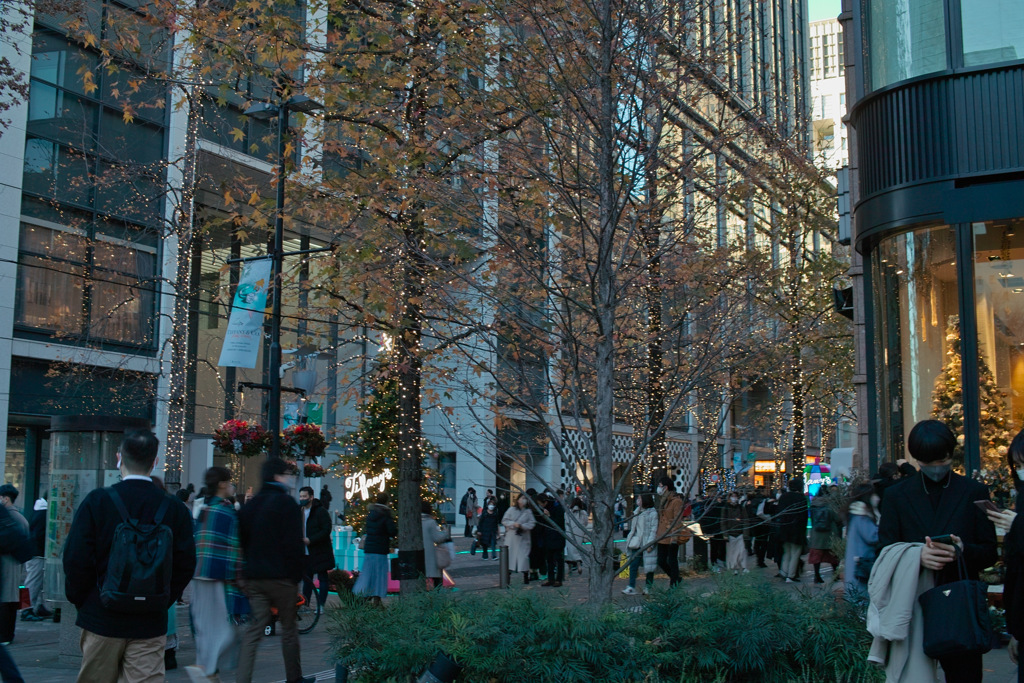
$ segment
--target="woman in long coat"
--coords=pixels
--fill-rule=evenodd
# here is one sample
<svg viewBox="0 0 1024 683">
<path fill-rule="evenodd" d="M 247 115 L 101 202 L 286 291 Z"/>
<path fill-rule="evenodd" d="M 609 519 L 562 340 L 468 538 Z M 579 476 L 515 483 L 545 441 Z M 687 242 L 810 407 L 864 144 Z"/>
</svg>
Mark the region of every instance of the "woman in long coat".
<svg viewBox="0 0 1024 683">
<path fill-rule="evenodd" d="M 430 503 L 426 501 L 421 501 L 421 524 L 423 537 L 424 555 L 424 565 L 425 577 L 431 580 L 433 588 L 442 588 L 443 582 L 442 569 L 438 568 L 435 548 L 438 544 L 449 540 L 449 534 L 439 526 L 433 514 L 433 509 Z"/>
<path fill-rule="evenodd" d="M 524 584 L 528 584 L 530 579 L 530 569 L 531 531 L 534 527 L 536 522 L 533 514 L 529 507 L 529 500 L 525 494 L 519 494 L 515 506 L 509 508 L 505 513 L 502 519 L 502 524 L 505 528 L 505 544 L 508 548 L 509 572 L 522 572 L 524 576 Z"/>
<path fill-rule="evenodd" d="M 377 495 L 375 504 L 371 506 L 366 521 L 363 549 L 363 562 L 360 574 L 353 588 L 353 594 L 364 596 L 379 603 L 387 594 L 388 576 L 389 568 L 388 557 L 390 549 L 390 539 L 398 536 L 398 528 L 388 504 L 391 498 L 385 491 Z"/>
</svg>

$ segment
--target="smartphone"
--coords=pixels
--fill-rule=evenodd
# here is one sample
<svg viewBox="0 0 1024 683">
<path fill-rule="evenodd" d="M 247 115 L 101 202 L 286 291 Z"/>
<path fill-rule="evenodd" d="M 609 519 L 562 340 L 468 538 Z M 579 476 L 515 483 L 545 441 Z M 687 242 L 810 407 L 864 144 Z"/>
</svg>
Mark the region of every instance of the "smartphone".
<svg viewBox="0 0 1024 683">
<path fill-rule="evenodd" d="M 973 503 L 980 508 L 984 512 L 992 511 L 995 512 L 999 512 L 1000 508 L 994 504 L 995 503 L 987 499 L 982 500 L 977 500 Z"/>
<path fill-rule="evenodd" d="M 952 538 L 950 534 L 943 534 L 945 535 L 933 536 L 931 538 L 932 543 L 940 543 L 948 545 L 954 545 Z"/>
</svg>

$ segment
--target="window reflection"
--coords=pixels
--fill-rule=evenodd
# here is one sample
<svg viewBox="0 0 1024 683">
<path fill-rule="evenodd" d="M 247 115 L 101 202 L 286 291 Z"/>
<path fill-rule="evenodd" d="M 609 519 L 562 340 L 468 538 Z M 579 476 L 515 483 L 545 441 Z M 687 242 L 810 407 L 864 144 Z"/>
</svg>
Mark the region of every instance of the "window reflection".
<svg viewBox="0 0 1024 683">
<path fill-rule="evenodd" d="M 1024 58 L 1024 4 L 1019 0 L 961 0 L 964 62 L 965 66 L 975 66 L 1015 60 Z"/>
<path fill-rule="evenodd" d="M 944 9 L 942 0 L 871 0 L 869 12 L 871 87 L 877 89 L 896 82 L 945 69 L 947 65 L 946 50 Z"/>
<path fill-rule="evenodd" d="M 917 421 L 934 417 L 941 392 L 943 370 L 959 362 L 958 333 L 958 299 L 954 231 L 946 225 L 900 234 L 883 240 L 873 252 L 873 269 L 876 323 L 875 328 L 877 386 L 879 390 L 877 417 L 882 459 L 905 458 L 905 436 Z"/>
</svg>

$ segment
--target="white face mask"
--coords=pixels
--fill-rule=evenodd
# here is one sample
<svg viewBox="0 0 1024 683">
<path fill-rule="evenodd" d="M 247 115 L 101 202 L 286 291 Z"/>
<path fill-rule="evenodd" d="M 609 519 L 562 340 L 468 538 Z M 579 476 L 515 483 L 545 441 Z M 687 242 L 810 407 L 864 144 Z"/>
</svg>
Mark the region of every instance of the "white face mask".
<svg viewBox="0 0 1024 683">
<path fill-rule="evenodd" d="M 1016 470 L 1018 478 L 1024 481 L 1024 468 L 1017 468 Z"/>
</svg>

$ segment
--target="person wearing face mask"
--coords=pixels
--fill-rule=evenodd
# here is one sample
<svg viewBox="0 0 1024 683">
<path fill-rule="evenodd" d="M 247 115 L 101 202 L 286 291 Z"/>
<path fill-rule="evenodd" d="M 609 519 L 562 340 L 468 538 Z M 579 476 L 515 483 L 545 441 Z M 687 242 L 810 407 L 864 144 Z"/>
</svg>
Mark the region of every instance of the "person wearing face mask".
<svg viewBox="0 0 1024 683">
<path fill-rule="evenodd" d="M 533 513 L 529 506 L 529 498 L 524 494 L 519 494 L 513 507 L 507 509 L 502 519 L 501 523 L 505 530 L 504 540 L 507 547 L 509 572 L 523 572 L 523 584 L 529 584 L 531 563 L 530 557 L 532 544 L 531 531 L 536 527 L 536 521 Z"/>
<path fill-rule="evenodd" d="M 867 599 L 867 581 L 877 552 L 876 548 L 878 539 L 878 506 L 880 498 L 872 484 L 862 482 L 851 491 L 848 510 L 846 551 L 844 565 L 845 597 L 852 602 L 858 602 Z"/>
<path fill-rule="evenodd" d="M 1012 637 L 1007 651 L 1012 661 L 1018 665 L 1018 683 L 1024 683 L 1024 669 L 1019 660 L 1019 641 L 1024 638 L 1024 520 L 1019 514 L 1024 488 L 1024 429 L 1015 436 L 1010 445 L 1007 457 L 1017 493 L 1017 501 L 1018 513 L 1011 510 L 988 511 L 987 516 L 996 526 L 1007 530 L 1004 538 L 1003 555 L 1005 570 L 1003 601 L 1006 613 L 1006 630 Z"/>
<path fill-rule="evenodd" d="M 496 508 L 496 500 L 492 497 L 487 503 L 480 517 L 478 524 L 479 544 L 482 548 L 482 556 L 484 560 L 488 559 L 488 552 L 491 552 L 491 559 L 495 560 L 499 559 L 496 549 L 497 544 L 499 519 Z"/>
<path fill-rule="evenodd" d="M 321 611 L 326 604 L 329 588 L 328 572 L 335 567 L 334 553 L 331 541 L 332 526 L 329 511 L 314 495 L 313 487 L 305 486 L 300 489 L 299 498 L 304 520 L 304 538 L 307 566 L 303 582 L 303 595 L 306 601 L 306 605 L 310 605 L 310 600 L 314 586 L 312 577 L 316 576 L 319 585 L 318 589 L 319 605 L 317 609 Z"/>
<path fill-rule="evenodd" d="M 676 492 L 671 478 L 664 476 L 658 480 L 658 525 L 656 534 L 658 566 L 667 574 L 670 580 L 670 587 L 676 586 L 680 581 L 679 565 L 678 561 L 679 545 L 688 541 L 692 534 L 683 522 L 684 505 L 682 500 Z"/>
<path fill-rule="evenodd" d="M 587 525 L 589 517 L 585 501 L 580 497 L 574 497 L 566 517 L 566 531 L 568 535 L 565 554 L 565 561 L 569 568 L 570 575 L 574 570 L 577 574 L 582 574 L 582 557 L 579 548 L 585 542 Z"/>
<path fill-rule="evenodd" d="M 995 527 L 974 501 L 990 499 L 987 486 L 952 471 L 952 461 L 957 439 L 946 425 L 936 420 L 925 420 L 915 425 L 908 436 L 907 445 L 910 455 L 920 463 L 920 471 L 888 489 L 882 501 L 879 528 L 879 551 L 894 543 L 924 543 L 920 553 L 920 567 L 935 572 L 935 585 L 940 586 L 960 579 L 956 552 L 963 553 L 969 580 L 977 580 L 980 571 L 993 565 L 998 560 Z M 947 680 L 967 683 L 982 682 L 982 654 L 939 658 Z M 953 545 L 933 542 L 931 537 L 951 533 Z"/>
<path fill-rule="evenodd" d="M 740 503 L 740 496 L 735 490 L 728 494 L 725 505 L 720 508 L 720 528 L 727 542 L 726 555 L 726 567 L 737 574 L 740 570 L 747 574 L 747 554 L 745 544 L 746 539 L 749 538 L 751 524 L 744 507 Z"/>
</svg>

